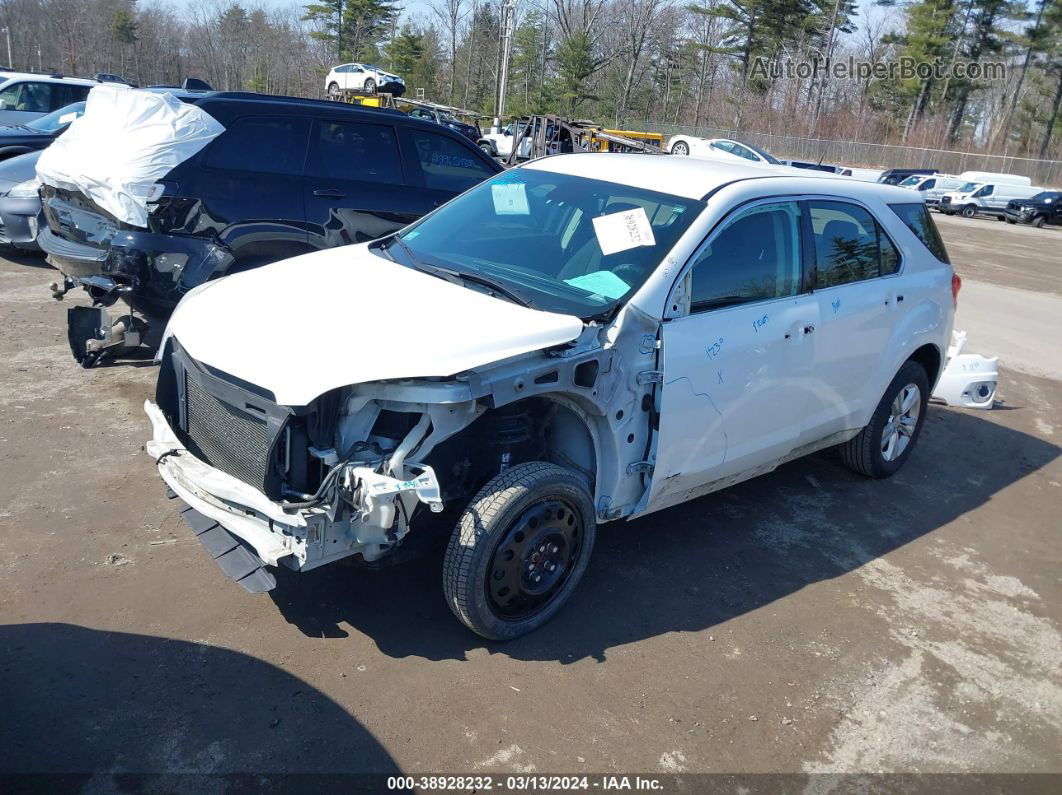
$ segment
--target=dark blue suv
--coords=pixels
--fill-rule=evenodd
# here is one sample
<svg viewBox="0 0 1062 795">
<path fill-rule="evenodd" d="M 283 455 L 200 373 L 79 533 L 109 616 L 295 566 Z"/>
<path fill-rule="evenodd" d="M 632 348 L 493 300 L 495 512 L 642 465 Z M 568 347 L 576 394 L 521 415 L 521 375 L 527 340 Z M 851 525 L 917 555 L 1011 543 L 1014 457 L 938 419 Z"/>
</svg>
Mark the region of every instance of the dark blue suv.
<svg viewBox="0 0 1062 795">
<path fill-rule="evenodd" d="M 69 311 L 69 339 L 75 358 L 88 367 L 108 353 L 141 344 L 146 339 L 151 321 L 167 318 L 185 292 L 207 280 L 315 250 L 376 239 L 401 228 L 502 169 L 465 136 L 444 127 L 394 111 L 329 102 L 241 93 L 173 92 L 183 101 L 195 103 L 226 128 L 209 145 L 160 179 L 161 195 L 149 208 L 147 229 L 123 223 L 80 193 L 44 184 L 41 191 L 46 226 L 37 241 L 66 278 L 52 289 L 57 297 L 76 286 L 83 286 L 93 298 L 93 308 L 78 307 Z M 144 318 L 130 315 L 113 324 L 104 309 L 120 299 Z"/>
</svg>

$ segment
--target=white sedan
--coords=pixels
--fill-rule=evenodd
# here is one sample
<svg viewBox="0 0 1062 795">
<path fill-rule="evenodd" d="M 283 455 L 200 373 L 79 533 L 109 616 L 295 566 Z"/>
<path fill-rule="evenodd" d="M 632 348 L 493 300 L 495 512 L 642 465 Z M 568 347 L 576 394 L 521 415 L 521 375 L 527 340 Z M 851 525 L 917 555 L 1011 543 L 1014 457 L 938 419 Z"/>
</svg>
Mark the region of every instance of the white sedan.
<svg viewBox="0 0 1062 795">
<path fill-rule="evenodd" d="M 753 146 L 728 139 L 720 138 L 713 138 L 709 139 L 683 135 L 676 135 L 671 138 L 666 149 L 672 154 L 684 156 L 688 155 L 714 157 L 730 160 L 735 158 L 747 161 L 775 165 L 780 165 L 780 161 L 768 153 Z"/>
<path fill-rule="evenodd" d="M 378 92 L 389 93 L 395 96 L 401 96 L 405 91 L 404 79 L 397 75 L 385 71 L 371 64 L 347 63 L 333 68 L 326 77 L 325 85 L 328 96 L 333 99 L 339 99 L 344 91 L 359 91 L 370 94 Z"/>
</svg>

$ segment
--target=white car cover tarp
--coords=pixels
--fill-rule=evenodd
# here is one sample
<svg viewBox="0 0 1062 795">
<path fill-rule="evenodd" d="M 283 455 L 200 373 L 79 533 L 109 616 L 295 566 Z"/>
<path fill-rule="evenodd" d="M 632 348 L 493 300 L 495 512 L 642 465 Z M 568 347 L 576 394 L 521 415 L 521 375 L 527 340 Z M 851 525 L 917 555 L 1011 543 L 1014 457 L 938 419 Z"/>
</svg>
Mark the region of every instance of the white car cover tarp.
<svg viewBox="0 0 1062 795">
<path fill-rule="evenodd" d="M 72 123 L 66 132 L 42 153 L 37 165 L 37 176 L 41 182 L 62 189 L 81 192 L 120 221 L 140 227 L 147 226 L 147 206 L 156 182 L 179 164 L 197 153 L 224 130 L 223 125 L 197 106 L 183 102 L 169 93 L 154 93 L 116 84 L 102 84 L 89 91 L 84 115 Z"/>
</svg>

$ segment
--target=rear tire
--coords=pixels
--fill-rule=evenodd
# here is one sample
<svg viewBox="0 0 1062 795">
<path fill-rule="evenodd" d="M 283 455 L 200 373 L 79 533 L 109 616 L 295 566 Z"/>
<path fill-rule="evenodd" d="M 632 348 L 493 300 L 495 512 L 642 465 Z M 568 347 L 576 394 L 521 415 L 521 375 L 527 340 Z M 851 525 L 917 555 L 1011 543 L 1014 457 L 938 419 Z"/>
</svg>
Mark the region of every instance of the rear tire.
<svg viewBox="0 0 1062 795">
<path fill-rule="evenodd" d="M 977 214 L 977 209 L 976 205 L 968 204 L 963 207 L 961 211 L 961 215 L 966 218 L 974 218 Z"/>
<path fill-rule="evenodd" d="M 596 525 L 592 498 L 580 475 L 546 461 L 519 464 L 493 478 L 471 501 L 460 516 L 444 556 L 443 585 L 446 600 L 457 618 L 474 632 L 489 640 L 509 640 L 534 631 L 555 615 L 571 595 L 585 571 L 593 547 Z"/>
<path fill-rule="evenodd" d="M 368 94 L 375 94 L 377 89 L 376 82 L 371 78 L 369 78 L 364 81 L 363 88 L 364 92 Z"/>
<path fill-rule="evenodd" d="M 327 88 L 327 93 L 330 100 L 337 101 L 341 99 L 341 92 L 337 82 L 331 82 Z"/>
<path fill-rule="evenodd" d="M 684 156 L 689 156 L 689 147 L 685 142 L 679 141 L 672 145 L 671 152 L 673 155 Z"/>
<path fill-rule="evenodd" d="M 901 468 L 915 447 L 925 419 L 930 389 L 928 377 L 924 368 L 919 363 L 909 360 L 900 369 L 886 390 L 869 422 L 856 437 L 839 446 L 843 464 L 858 473 L 876 479 L 889 477 Z"/>
</svg>

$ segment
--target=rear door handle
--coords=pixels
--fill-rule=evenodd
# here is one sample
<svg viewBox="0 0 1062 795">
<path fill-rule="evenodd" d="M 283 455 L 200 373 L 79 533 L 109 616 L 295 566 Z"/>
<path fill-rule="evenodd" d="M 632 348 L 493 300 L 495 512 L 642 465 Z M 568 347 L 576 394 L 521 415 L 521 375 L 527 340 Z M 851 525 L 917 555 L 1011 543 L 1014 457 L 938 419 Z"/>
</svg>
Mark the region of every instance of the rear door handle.
<svg viewBox="0 0 1062 795">
<path fill-rule="evenodd" d="M 810 324 L 803 327 L 803 333 L 806 335 L 814 333 L 815 329 L 815 326 Z"/>
<path fill-rule="evenodd" d="M 344 192 L 337 189 L 318 189 L 313 192 L 314 197 L 331 198 L 345 198 L 347 194 Z"/>
</svg>

